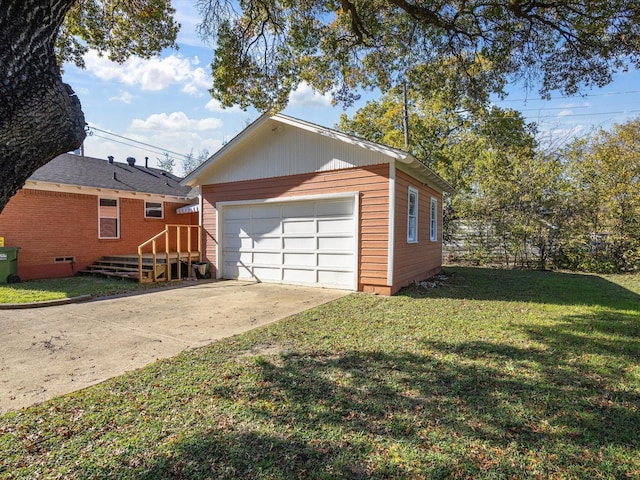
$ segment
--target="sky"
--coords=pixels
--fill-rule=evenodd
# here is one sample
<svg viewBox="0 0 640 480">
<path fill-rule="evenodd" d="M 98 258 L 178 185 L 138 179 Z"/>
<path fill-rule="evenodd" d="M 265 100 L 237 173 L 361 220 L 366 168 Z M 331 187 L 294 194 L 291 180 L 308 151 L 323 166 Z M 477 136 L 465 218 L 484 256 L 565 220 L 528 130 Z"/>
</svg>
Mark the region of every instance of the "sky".
<svg viewBox="0 0 640 480">
<path fill-rule="evenodd" d="M 176 159 L 175 174 L 182 175 L 181 158 L 191 153 L 197 156 L 206 149 L 211 155 L 261 115 L 253 109 L 243 111 L 239 108 L 223 109 L 207 92 L 212 85 L 210 63 L 213 57 L 213 49 L 201 41 L 196 32 L 199 17 L 193 0 L 174 0 L 172 4 L 181 27 L 177 41 L 179 49 L 164 51 L 159 57 L 145 60 L 134 57 L 119 65 L 90 51 L 85 57 L 86 70 L 65 64 L 63 78 L 78 94 L 91 132 L 84 144 L 85 155 L 105 159 L 110 155 L 123 162 L 132 155 L 142 165 L 148 156 L 149 166 L 156 166 L 167 152 Z M 555 93 L 550 100 L 541 100 L 536 92 L 524 92 L 514 85 L 508 89 L 510 95 L 504 100 L 495 102 L 501 107 L 520 110 L 529 122 L 537 122 L 540 141 L 553 143 L 600 128 L 608 129 L 615 123 L 621 123 L 640 116 L 640 71 L 618 74 L 612 83 L 605 87 L 582 92 L 583 96 L 565 97 Z M 368 92 L 350 108 L 332 107 L 330 95 L 321 96 L 304 83 L 290 97 L 289 105 L 284 114 L 327 127 L 335 127 L 342 113 L 351 115 L 377 94 Z"/>
</svg>

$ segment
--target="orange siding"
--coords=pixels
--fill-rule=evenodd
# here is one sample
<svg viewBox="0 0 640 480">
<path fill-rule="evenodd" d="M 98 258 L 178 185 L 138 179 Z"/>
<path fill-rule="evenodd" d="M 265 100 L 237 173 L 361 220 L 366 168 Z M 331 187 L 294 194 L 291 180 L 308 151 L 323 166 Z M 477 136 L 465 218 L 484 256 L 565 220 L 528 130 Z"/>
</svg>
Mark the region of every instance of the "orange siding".
<svg viewBox="0 0 640 480">
<path fill-rule="evenodd" d="M 98 198 L 93 195 L 22 189 L 10 201 L 0 215 L 0 236 L 5 237 L 5 245 L 21 247 L 18 256 L 18 275 L 24 279 L 46 278 L 70 276 L 104 255 L 135 253 L 138 245 L 164 229 L 166 224 L 198 224 L 197 214 L 177 215 L 175 211 L 182 203 L 164 203 L 164 219 L 144 219 L 144 199 L 120 199 L 120 239 L 98 239 Z M 54 257 L 75 257 L 75 264 L 54 262 Z M 186 247 L 186 234 L 182 244 Z"/>
<path fill-rule="evenodd" d="M 441 243 L 442 223 L 442 195 L 429 187 L 423 185 L 402 171 L 396 171 L 396 193 L 394 251 L 394 279 L 392 293 L 416 280 L 423 280 L 438 272 L 441 267 L 442 247 Z M 418 190 L 418 243 L 407 243 L 407 231 L 408 189 L 409 185 Z M 437 241 L 433 242 L 429 239 L 430 227 L 430 200 L 432 196 L 438 199 L 438 232 Z"/>
<path fill-rule="evenodd" d="M 202 186 L 203 210 L 204 249 L 207 260 L 216 266 L 216 202 L 270 199 L 288 197 L 356 192 L 360 193 L 360 212 L 358 265 L 359 275 L 358 290 L 365 290 L 367 285 L 378 286 L 387 286 L 388 238 L 388 203 L 389 168 L 388 164 L 373 166 L 265 179 L 226 183 Z"/>
</svg>

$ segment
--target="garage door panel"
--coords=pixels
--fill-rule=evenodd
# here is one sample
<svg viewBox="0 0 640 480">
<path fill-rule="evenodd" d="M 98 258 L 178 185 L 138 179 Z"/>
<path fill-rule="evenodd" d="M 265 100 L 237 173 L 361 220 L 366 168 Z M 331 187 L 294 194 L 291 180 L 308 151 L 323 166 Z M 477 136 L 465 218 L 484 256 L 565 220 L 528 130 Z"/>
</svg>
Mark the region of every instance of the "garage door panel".
<svg viewBox="0 0 640 480">
<path fill-rule="evenodd" d="M 324 219 L 318 220 L 318 233 L 351 233 L 353 230 L 353 220 L 350 218 L 343 219 Z"/>
<path fill-rule="evenodd" d="M 349 262 L 352 262 L 353 256 L 345 253 L 342 254 L 338 253 L 318 253 L 317 263 L 318 267 L 333 268 L 337 268 L 337 269 L 350 267 Z"/>
<path fill-rule="evenodd" d="M 230 235 L 237 235 L 242 234 L 246 236 L 250 236 L 250 232 L 248 229 L 247 224 L 247 220 L 234 220 L 226 223 L 225 228 L 225 234 Z"/>
<path fill-rule="evenodd" d="M 265 267 L 253 266 L 253 273 L 256 278 L 261 281 L 268 282 L 281 282 L 281 269 L 277 267 Z"/>
<path fill-rule="evenodd" d="M 288 234 L 296 234 L 315 233 L 316 227 L 315 220 L 299 220 L 295 221 L 283 221 L 283 233 Z"/>
<path fill-rule="evenodd" d="M 325 285 L 348 285 L 353 282 L 353 271 L 348 271 L 342 272 L 330 270 L 318 270 L 317 275 L 318 283 Z"/>
<path fill-rule="evenodd" d="M 287 205 L 283 205 L 282 210 L 282 218 L 285 219 L 306 218 L 314 216 L 315 212 L 314 204 L 306 203 L 294 203 Z"/>
<path fill-rule="evenodd" d="M 331 201 L 319 203 L 317 205 L 317 209 L 316 213 L 318 217 L 325 216 L 353 216 L 354 210 L 354 202 L 351 200 L 346 200 L 342 201 Z"/>
<path fill-rule="evenodd" d="M 316 273 L 314 269 L 310 269 L 283 268 L 283 282 L 293 283 L 314 284 L 316 283 Z"/>
<path fill-rule="evenodd" d="M 329 250 L 338 251 L 353 252 L 355 247 L 355 242 L 353 237 L 341 236 L 323 236 L 318 238 L 318 250 Z"/>
<path fill-rule="evenodd" d="M 253 239 L 249 236 L 242 236 L 242 237 L 225 234 L 224 237 L 224 241 L 225 249 L 230 251 L 250 249 L 253 248 Z"/>
<path fill-rule="evenodd" d="M 281 205 L 261 205 L 259 206 L 255 206 L 251 208 L 251 215 L 253 219 L 276 219 L 279 221 L 281 217 Z"/>
<path fill-rule="evenodd" d="M 276 265 L 282 262 L 282 257 L 281 253 L 277 252 L 253 252 L 253 262 L 251 263 L 257 264 Z"/>
<path fill-rule="evenodd" d="M 253 220 L 251 230 L 252 235 L 270 234 L 279 234 L 281 229 L 281 223 L 280 218 L 274 218 L 272 219 L 265 219 Z"/>
<path fill-rule="evenodd" d="M 316 253 L 288 253 L 285 251 L 283 260 L 285 265 L 292 266 L 315 266 L 316 262 Z"/>
<path fill-rule="evenodd" d="M 282 248 L 282 240 L 280 236 L 276 237 L 258 237 L 253 240 L 254 248 L 261 250 L 278 250 Z"/>
<path fill-rule="evenodd" d="M 243 264 L 247 265 L 253 263 L 253 259 L 254 255 L 252 252 L 230 251 L 225 254 L 225 263 L 228 264 L 240 265 Z"/>
<path fill-rule="evenodd" d="M 230 207 L 225 210 L 225 221 L 230 222 L 237 220 L 243 222 L 251 218 L 251 207 Z"/>
<path fill-rule="evenodd" d="M 353 197 L 348 199 L 312 200 L 283 202 L 268 205 L 232 206 L 223 209 L 221 214 L 223 243 L 221 250 L 222 273 L 225 278 L 256 279 L 260 281 L 324 286 L 328 287 L 352 289 L 356 288 L 356 238 L 357 224 L 355 216 L 355 203 Z"/>
<path fill-rule="evenodd" d="M 284 250 L 308 250 L 315 251 L 317 247 L 316 236 L 310 237 L 287 237 L 283 239 L 283 246 Z"/>
</svg>

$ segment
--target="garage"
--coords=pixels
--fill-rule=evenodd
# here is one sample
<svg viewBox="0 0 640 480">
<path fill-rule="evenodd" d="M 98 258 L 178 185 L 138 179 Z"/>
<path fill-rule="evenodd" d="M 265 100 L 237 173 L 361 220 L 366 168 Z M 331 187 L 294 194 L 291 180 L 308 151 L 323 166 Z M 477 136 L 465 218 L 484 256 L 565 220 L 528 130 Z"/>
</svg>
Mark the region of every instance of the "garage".
<svg viewBox="0 0 640 480">
<path fill-rule="evenodd" d="M 228 279 L 251 280 L 264 282 L 309 285 L 352 290 L 357 290 L 357 220 L 356 195 L 309 199 L 292 199 L 285 201 L 261 201 L 248 203 L 222 202 L 218 204 L 220 214 L 218 219 L 222 242 L 218 247 L 222 277 Z"/>
</svg>

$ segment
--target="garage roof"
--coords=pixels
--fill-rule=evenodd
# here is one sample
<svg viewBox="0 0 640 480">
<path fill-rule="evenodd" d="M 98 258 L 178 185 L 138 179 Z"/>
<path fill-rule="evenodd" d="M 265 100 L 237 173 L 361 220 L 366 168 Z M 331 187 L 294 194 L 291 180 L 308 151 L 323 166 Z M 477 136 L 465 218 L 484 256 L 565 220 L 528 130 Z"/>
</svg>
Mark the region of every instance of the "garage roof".
<svg viewBox="0 0 640 480">
<path fill-rule="evenodd" d="M 395 148 L 373 142 L 301 120 L 280 114 L 272 115 L 264 114 L 218 151 L 183 180 L 182 185 L 196 186 L 205 182 L 211 171 L 226 158 L 236 151 L 252 138 L 256 137 L 259 132 L 266 129 L 277 130 L 279 126 L 273 127 L 273 121 L 282 126 L 286 125 L 370 151 L 381 155 L 389 160 L 396 160 L 398 166 L 411 175 L 422 182 L 436 187 L 445 192 L 454 192 L 453 187 L 433 171 L 409 153 Z"/>
</svg>

